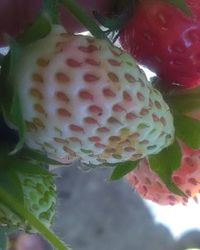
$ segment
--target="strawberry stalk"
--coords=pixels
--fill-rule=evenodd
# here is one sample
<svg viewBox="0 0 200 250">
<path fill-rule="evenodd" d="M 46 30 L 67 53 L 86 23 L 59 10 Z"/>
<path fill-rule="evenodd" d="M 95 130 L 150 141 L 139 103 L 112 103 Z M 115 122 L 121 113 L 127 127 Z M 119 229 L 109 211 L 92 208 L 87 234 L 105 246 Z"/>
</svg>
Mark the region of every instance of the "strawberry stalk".
<svg viewBox="0 0 200 250">
<path fill-rule="evenodd" d="M 58 0 L 50 0 L 52 1 L 47 0 L 43 0 L 43 8 L 45 12 L 47 12 L 49 16 L 52 23 L 54 24 L 58 24 L 59 22 L 59 17 L 58 4 Z"/>
<path fill-rule="evenodd" d="M 31 213 L 19 203 L 17 199 L 12 195 L 5 190 L 3 189 L 5 188 L 0 187 L 0 199 L 3 204 L 4 204 L 11 210 L 23 219 L 24 219 L 29 222 L 29 224 L 33 227 L 42 235 L 56 248 L 54 249 L 63 250 L 70 250 L 69 247 L 65 246 L 67 245 L 61 241 L 53 232 L 48 229 Z"/>
<path fill-rule="evenodd" d="M 90 31 L 93 36 L 99 39 L 108 39 L 105 34 L 99 27 L 98 25 L 92 17 L 88 15 L 84 9 L 85 8 L 83 8 L 73 0 L 59 0 L 59 2 L 65 6 L 83 25 Z"/>
</svg>

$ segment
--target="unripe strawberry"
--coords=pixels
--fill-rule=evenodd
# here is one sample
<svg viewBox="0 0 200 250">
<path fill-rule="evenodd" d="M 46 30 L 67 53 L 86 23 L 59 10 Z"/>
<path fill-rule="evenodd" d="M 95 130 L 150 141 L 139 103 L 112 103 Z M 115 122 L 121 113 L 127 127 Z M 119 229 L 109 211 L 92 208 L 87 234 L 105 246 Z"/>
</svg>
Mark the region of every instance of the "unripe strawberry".
<svg viewBox="0 0 200 250">
<path fill-rule="evenodd" d="M 180 203 L 185 204 L 188 202 L 188 198 L 192 198 L 197 202 L 197 195 L 200 190 L 200 150 L 194 150 L 185 145 L 181 143 L 182 157 L 180 166 L 177 170 L 173 172 L 172 179 L 174 183 L 181 191 L 185 193 L 186 197 L 183 197 L 175 194 L 169 190 L 157 174 L 150 169 L 148 161 L 146 159 L 141 161 L 136 169 L 128 174 L 127 178 L 129 182 L 139 194 L 148 200 L 151 200 L 159 204 L 164 205 L 174 205 Z"/>
<path fill-rule="evenodd" d="M 24 203 L 24 207 L 43 223 L 46 227 L 50 227 L 53 221 L 55 213 L 56 197 L 56 190 L 53 176 L 49 174 L 48 175 L 30 174 L 21 172 L 17 174 L 21 185 L 23 195 Z M 31 227 L 28 222 L 23 220 L 16 214 L 12 211 L 8 209 L 5 205 L 0 202 L 0 225 L 10 227 L 12 228 L 15 227 L 20 230 L 24 230 L 30 232 L 34 232 L 34 228 Z"/>
<path fill-rule="evenodd" d="M 131 56 L 104 40 L 100 40 L 86 36 L 68 34 L 59 26 L 55 26 L 50 34 L 44 38 L 26 47 L 16 67 L 15 78 L 15 83 L 19 90 L 23 115 L 27 129 L 25 141 L 30 148 L 46 151 L 50 157 L 71 162 L 78 158 L 85 163 L 96 165 L 106 162 L 113 163 L 139 159 L 151 154 L 155 154 L 172 143 L 174 136 L 173 120 L 169 108 L 158 91 L 152 87 Z"/>
</svg>

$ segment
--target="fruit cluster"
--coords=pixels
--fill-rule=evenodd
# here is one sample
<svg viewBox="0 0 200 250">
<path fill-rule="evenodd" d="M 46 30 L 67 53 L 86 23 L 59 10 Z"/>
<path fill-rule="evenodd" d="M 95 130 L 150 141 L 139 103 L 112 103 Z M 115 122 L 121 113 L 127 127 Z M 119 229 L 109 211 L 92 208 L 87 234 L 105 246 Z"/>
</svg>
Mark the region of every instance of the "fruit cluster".
<svg viewBox="0 0 200 250">
<path fill-rule="evenodd" d="M 43 1 L 49 16 L 41 14 L 15 41 L 11 40 L 9 53 L 2 58 L 0 77 L 0 108 L 2 120 L 0 128 L 0 171 L 5 178 L 0 177 L 0 224 L 9 227 L 18 227 L 24 230 L 33 231 L 43 228 L 37 220 L 38 219 L 49 228 L 55 211 L 55 186 L 53 182 L 54 177 L 48 170 L 48 165 L 70 164 L 77 160 L 89 168 L 104 166 L 116 167 L 110 179 L 118 179 L 124 176 L 143 197 L 163 205 L 181 203 L 186 204 L 190 196 L 196 201 L 200 188 L 200 90 L 198 86 L 200 81 L 200 58 L 199 54 L 200 36 L 200 5 L 197 0 L 176 1 L 152 0 L 136 0 L 130 19 L 125 23 L 120 23 L 119 38 L 122 48 L 116 46 L 104 36 L 106 32 L 102 32 L 96 23 L 88 24 L 81 8 L 72 1 Z M 68 33 L 57 21 L 55 7 L 57 2 L 61 2 L 84 23 L 94 36 L 86 36 Z M 149 82 L 143 71 L 137 63 L 142 64 L 155 72 L 160 79 Z M 108 24 L 114 21 L 96 14 L 98 20 Z M 124 20 L 122 13 L 117 20 Z M 62 245 L 55 237 L 52 242 L 57 242 Z M 37 218 L 35 223 L 30 214 Z M 15 199 L 22 201 L 22 207 Z M 6 128 L 7 133 L 1 132 Z"/>
<path fill-rule="evenodd" d="M 175 6 L 176 2 L 172 4 L 170 1 L 154 0 L 142 0 L 137 2 L 133 15 L 125 26 L 121 29 L 120 36 L 120 42 L 123 48 L 130 53 L 140 63 L 156 73 L 160 79 L 161 86 L 169 97 L 171 92 L 179 94 L 184 93 L 186 94 L 178 96 L 174 98 L 182 98 L 171 109 L 174 114 L 179 113 L 199 121 L 198 87 L 200 83 L 200 73 L 199 69 L 200 63 L 198 58 L 200 41 L 199 37 L 200 17 L 200 6 L 199 2 L 190 0 L 182 1 L 182 5 L 186 8 L 185 12 Z M 128 175 L 128 180 L 140 194 L 144 197 L 160 204 L 169 204 L 173 205 L 181 202 L 185 204 L 190 196 L 197 200 L 196 196 L 199 192 L 199 185 L 200 181 L 199 174 L 200 166 L 199 162 L 200 152 L 198 145 L 191 144 L 184 138 L 192 136 L 192 124 L 191 129 L 182 130 L 180 139 L 180 127 L 176 128 L 176 122 L 175 120 L 176 134 L 179 138 L 178 142 L 181 148 L 181 160 L 179 165 L 172 173 L 171 179 L 184 193 L 186 197 L 181 197 L 173 194 L 163 183 L 158 175 L 152 171 L 150 162 L 146 159 L 141 161 L 138 168 Z M 191 87 L 194 94 L 188 98 L 187 93 L 191 92 Z M 182 128 L 185 126 L 183 119 L 179 124 Z M 198 140 L 198 129 L 196 132 L 197 136 L 194 140 Z M 183 105 L 181 109 L 179 105 Z M 187 126 L 190 127 L 188 122 Z M 171 168 L 171 166 L 166 167 Z"/>
</svg>

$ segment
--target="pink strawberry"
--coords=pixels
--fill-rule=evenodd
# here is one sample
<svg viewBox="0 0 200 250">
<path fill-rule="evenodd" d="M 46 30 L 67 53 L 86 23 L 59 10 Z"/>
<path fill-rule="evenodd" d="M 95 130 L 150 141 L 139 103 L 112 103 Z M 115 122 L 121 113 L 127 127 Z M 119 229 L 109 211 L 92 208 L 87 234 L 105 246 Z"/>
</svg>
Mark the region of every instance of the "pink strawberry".
<svg viewBox="0 0 200 250">
<path fill-rule="evenodd" d="M 196 86 L 200 84 L 200 4 L 199 0 L 185 0 L 194 17 L 187 16 L 179 9 L 174 5 L 161 0 L 140 0 L 138 2 L 131 19 L 123 28 L 121 32 L 120 39 L 123 48 L 134 56 L 138 62 L 146 66 L 153 71 L 166 82 L 168 86 L 175 87 L 179 83 L 178 87 L 188 88 Z"/>
<path fill-rule="evenodd" d="M 172 179 L 179 189 L 185 193 L 187 197 L 182 197 L 175 194 L 170 191 L 169 190 L 157 174 L 150 169 L 149 164 L 147 159 L 141 161 L 136 169 L 128 174 L 127 178 L 129 182 L 139 194 L 143 196 L 146 199 L 151 200 L 159 204 L 164 205 L 174 205 L 178 203 L 187 204 L 188 198 L 192 198 L 197 201 L 196 195 L 200 192 L 200 150 L 194 150 L 190 148 L 182 143 L 180 144 L 182 151 L 182 158 L 180 167 L 172 174 Z"/>
<path fill-rule="evenodd" d="M 83 162 L 97 165 L 103 162 L 113 163 L 139 159 L 150 154 L 155 154 L 173 142 L 174 136 L 173 120 L 169 108 L 158 91 L 152 87 L 131 56 L 104 40 L 99 40 L 85 36 L 77 36 L 66 33 L 62 27 L 56 25 L 48 36 L 26 47 L 16 67 L 15 78 L 15 83 L 18 88 L 22 106 L 22 110 L 27 129 L 25 141 L 30 148 L 46 151 L 52 157 L 60 160 L 65 158 L 68 163 L 80 158 Z"/>
</svg>

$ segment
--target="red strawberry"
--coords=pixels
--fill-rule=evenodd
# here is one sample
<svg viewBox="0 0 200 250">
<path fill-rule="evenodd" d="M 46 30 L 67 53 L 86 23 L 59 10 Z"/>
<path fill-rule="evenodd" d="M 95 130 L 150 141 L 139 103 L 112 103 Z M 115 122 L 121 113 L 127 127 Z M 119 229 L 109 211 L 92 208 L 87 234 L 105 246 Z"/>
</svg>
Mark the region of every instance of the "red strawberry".
<svg viewBox="0 0 200 250">
<path fill-rule="evenodd" d="M 140 161 L 138 168 L 128 174 L 127 178 L 129 182 L 136 190 L 140 194 L 146 199 L 151 200 L 162 205 L 174 205 L 178 203 L 186 204 L 189 197 L 193 197 L 196 202 L 197 200 L 196 196 L 200 190 L 200 150 L 194 150 L 185 145 L 181 143 L 180 145 L 182 150 L 182 158 L 180 167 L 173 173 L 172 180 L 188 197 L 182 197 L 175 194 L 170 191 L 169 190 L 157 174 L 150 169 L 147 159 Z"/>
<path fill-rule="evenodd" d="M 120 40 L 123 48 L 131 53 L 139 62 L 158 74 L 161 78 L 165 80 L 169 86 L 179 83 L 181 87 L 188 88 L 193 87 L 200 84 L 200 0 L 187 0 L 185 1 L 193 14 L 193 17 L 187 16 L 180 10 L 176 6 L 160 0 L 140 0 L 132 18 L 127 25 L 125 25 L 121 32 Z"/>
</svg>

